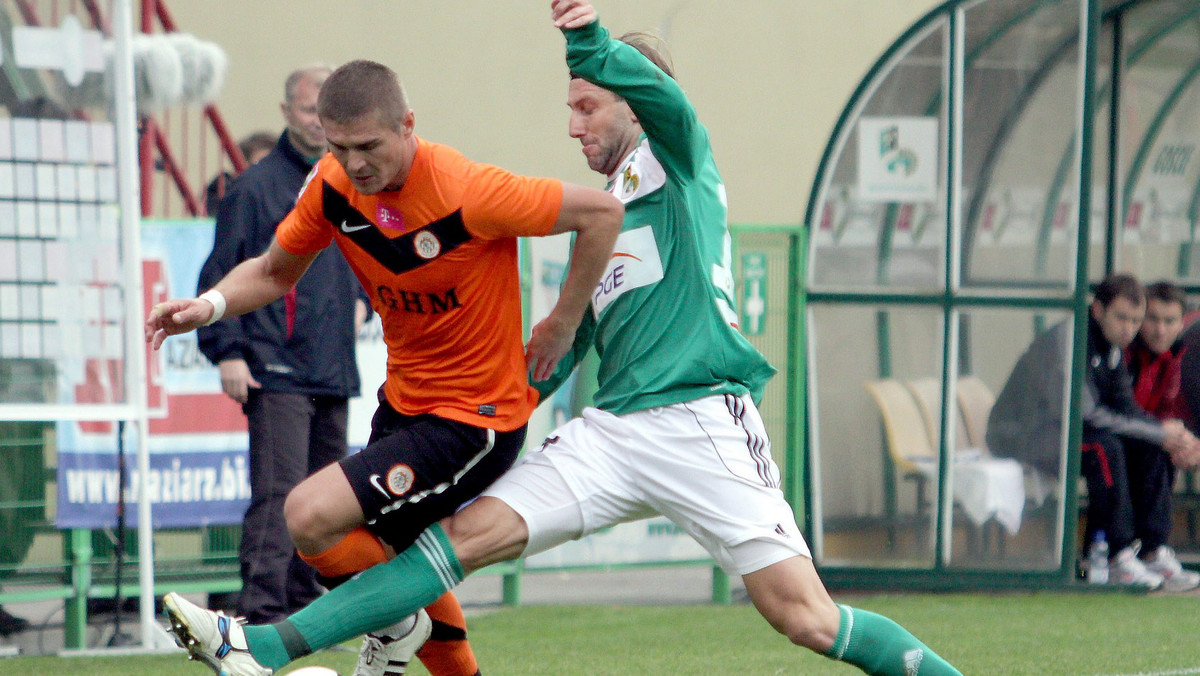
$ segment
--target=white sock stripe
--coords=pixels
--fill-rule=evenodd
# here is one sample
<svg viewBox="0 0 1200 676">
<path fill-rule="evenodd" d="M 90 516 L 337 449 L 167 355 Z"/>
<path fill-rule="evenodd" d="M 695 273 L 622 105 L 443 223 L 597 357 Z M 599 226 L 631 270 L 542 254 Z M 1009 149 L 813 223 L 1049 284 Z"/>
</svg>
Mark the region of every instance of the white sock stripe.
<svg viewBox="0 0 1200 676">
<path fill-rule="evenodd" d="M 418 538 L 415 543 L 427 560 L 447 590 L 455 586 L 454 576 L 452 568 L 436 537 L 428 531 L 424 531 Z"/>
<path fill-rule="evenodd" d="M 846 627 L 846 639 L 833 659 L 841 661 L 849 645 L 853 627 L 853 614 L 847 606 L 838 604 Z"/>
<path fill-rule="evenodd" d="M 438 557 L 436 552 L 431 552 L 427 544 L 418 544 L 421 550 L 437 575 L 443 587 L 448 590 L 454 586 L 452 577 L 449 571 L 444 567 L 444 563 L 438 561 Z"/>
<path fill-rule="evenodd" d="M 442 546 L 441 541 L 428 530 L 422 533 L 422 538 L 419 539 L 426 551 L 428 556 L 432 556 L 431 562 L 434 562 L 438 570 L 443 574 L 443 578 L 447 583 L 448 588 L 452 587 L 456 584 L 452 565 Z"/>
<path fill-rule="evenodd" d="M 414 545 L 429 564 L 442 583 L 445 584 L 445 574 L 436 555 L 430 548 L 425 540 L 424 532 L 414 543 Z"/>
</svg>

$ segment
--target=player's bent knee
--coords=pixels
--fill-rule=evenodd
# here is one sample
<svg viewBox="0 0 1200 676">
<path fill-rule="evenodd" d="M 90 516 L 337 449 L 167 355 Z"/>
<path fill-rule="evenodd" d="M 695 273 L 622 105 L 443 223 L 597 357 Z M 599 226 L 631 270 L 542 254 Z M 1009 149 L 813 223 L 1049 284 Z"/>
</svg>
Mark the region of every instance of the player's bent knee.
<svg viewBox="0 0 1200 676">
<path fill-rule="evenodd" d="M 283 512 L 287 528 L 293 541 L 298 543 L 303 540 L 307 540 L 312 533 L 314 515 L 311 506 L 304 501 L 302 497 L 297 497 L 297 493 L 294 489 L 285 499 Z"/>
<path fill-rule="evenodd" d="M 464 570 L 467 574 L 492 564 L 517 558 L 523 551 L 528 538 L 528 530 L 523 519 L 503 501 L 492 497 L 482 497 L 458 513 L 441 521 L 442 526 L 446 533 Z"/>
<path fill-rule="evenodd" d="M 331 530 L 331 525 L 320 509 L 319 502 L 306 496 L 299 486 L 287 495 L 284 505 L 284 516 L 290 536 L 302 553 L 315 554 L 325 549 Z"/>
</svg>

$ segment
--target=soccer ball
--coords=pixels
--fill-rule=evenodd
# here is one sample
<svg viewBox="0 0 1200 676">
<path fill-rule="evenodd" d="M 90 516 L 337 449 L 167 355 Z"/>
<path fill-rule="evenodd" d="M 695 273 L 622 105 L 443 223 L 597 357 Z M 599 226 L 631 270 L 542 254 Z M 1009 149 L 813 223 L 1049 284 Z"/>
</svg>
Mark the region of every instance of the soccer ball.
<svg viewBox="0 0 1200 676">
<path fill-rule="evenodd" d="M 338 672 L 330 668 L 322 666 L 308 666 L 289 672 L 287 676 L 339 676 Z"/>
</svg>

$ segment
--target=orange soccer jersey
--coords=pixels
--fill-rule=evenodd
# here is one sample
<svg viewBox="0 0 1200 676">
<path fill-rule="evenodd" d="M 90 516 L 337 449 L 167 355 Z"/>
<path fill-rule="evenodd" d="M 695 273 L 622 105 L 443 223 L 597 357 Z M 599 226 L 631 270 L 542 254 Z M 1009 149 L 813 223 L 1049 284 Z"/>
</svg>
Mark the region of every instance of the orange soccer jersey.
<svg viewBox="0 0 1200 676">
<path fill-rule="evenodd" d="M 293 210 L 278 227 L 276 237 L 283 249 L 300 256 L 318 251 L 335 241 L 369 294 L 382 322 L 389 357 L 384 393 L 393 408 L 406 415 L 428 413 L 477 426 L 509 431 L 524 425 L 537 402 L 537 392 L 528 385 L 523 347 L 516 237 L 547 235 L 557 219 L 562 201 L 562 184 L 559 180 L 518 176 L 497 167 L 472 162 L 450 147 L 419 140 L 411 171 L 401 189 L 366 196 L 355 191 L 340 164 L 329 154 L 316 165 Z"/>
</svg>

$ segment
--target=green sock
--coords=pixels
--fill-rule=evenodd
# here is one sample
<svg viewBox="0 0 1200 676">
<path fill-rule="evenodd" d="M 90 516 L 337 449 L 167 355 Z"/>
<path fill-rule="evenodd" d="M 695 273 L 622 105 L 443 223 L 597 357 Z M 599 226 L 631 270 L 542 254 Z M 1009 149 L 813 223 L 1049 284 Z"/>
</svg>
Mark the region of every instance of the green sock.
<svg viewBox="0 0 1200 676">
<path fill-rule="evenodd" d="M 275 670 L 300 657 L 399 621 L 431 603 L 462 581 L 464 573 L 443 529 L 436 523 L 420 535 L 414 544 L 391 561 L 371 567 L 313 601 L 310 605 L 276 625 L 245 626 L 244 630 L 250 652 L 261 665 Z"/>
<path fill-rule="evenodd" d="M 826 653 L 827 657 L 857 666 L 865 673 L 880 676 L 962 676 L 960 672 L 898 624 L 884 616 L 840 604 L 841 622 L 833 647 Z"/>
</svg>

